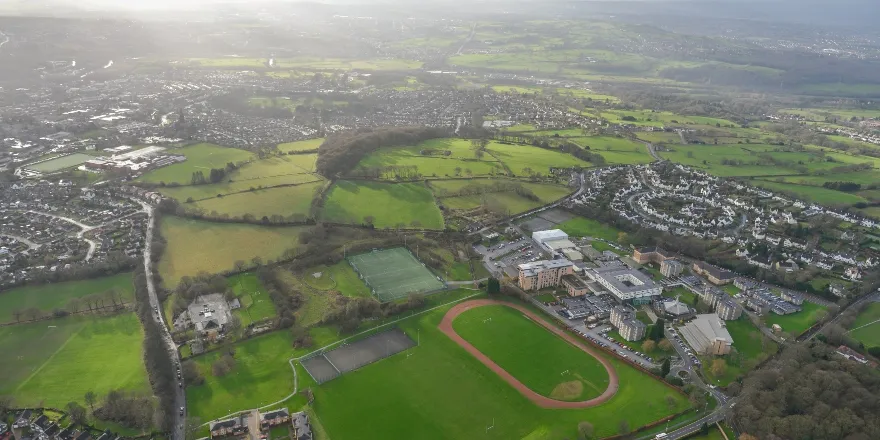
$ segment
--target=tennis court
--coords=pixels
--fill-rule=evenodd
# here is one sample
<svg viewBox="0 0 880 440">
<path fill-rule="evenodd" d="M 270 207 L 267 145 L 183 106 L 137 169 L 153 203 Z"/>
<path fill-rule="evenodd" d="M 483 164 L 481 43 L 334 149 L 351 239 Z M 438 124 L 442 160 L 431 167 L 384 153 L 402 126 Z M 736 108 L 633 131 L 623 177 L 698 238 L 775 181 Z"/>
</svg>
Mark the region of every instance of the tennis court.
<svg viewBox="0 0 880 440">
<path fill-rule="evenodd" d="M 445 288 L 445 283 L 441 281 L 435 276 L 408 250 L 404 248 L 394 248 L 375 251 L 348 257 L 348 261 L 367 286 L 380 301 L 385 302 L 405 297 L 413 293 L 428 293 L 440 290 Z"/>
</svg>

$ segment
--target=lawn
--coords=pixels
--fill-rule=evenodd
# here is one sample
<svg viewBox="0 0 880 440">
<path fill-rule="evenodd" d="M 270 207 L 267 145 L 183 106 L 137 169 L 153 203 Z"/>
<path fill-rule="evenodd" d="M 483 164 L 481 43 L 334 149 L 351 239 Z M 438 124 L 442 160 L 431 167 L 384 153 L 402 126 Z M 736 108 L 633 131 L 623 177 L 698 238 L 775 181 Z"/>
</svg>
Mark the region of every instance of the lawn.
<svg viewBox="0 0 880 440">
<path fill-rule="evenodd" d="M 213 198 L 198 202 L 193 205 L 209 213 L 215 211 L 220 214 L 227 214 L 233 217 L 239 217 L 249 214 L 258 219 L 264 216 L 280 215 L 287 217 L 297 215 L 308 216 L 313 198 L 318 189 L 324 185 L 323 180 L 294 186 L 288 186 L 254 191 Z"/>
<path fill-rule="evenodd" d="M 429 189 L 423 183 L 403 183 L 399 184 L 370 182 L 338 181 L 329 192 L 323 208 L 323 219 L 328 221 L 359 224 L 365 222 L 365 217 L 373 216 L 373 224 L 379 228 L 401 226 L 431 229 L 442 229 L 444 225 L 443 217 Z"/>
<path fill-rule="evenodd" d="M 304 227 L 271 227 L 243 224 L 213 223 L 167 216 L 161 221 L 161 232 L 168 244 L 158 265 L 159 271 L 168 286 L 172 287 L 176 285 L 182 276 L 193 276 L 200 272 L 217 273 L 232 270 L 235 262 L 241 260 L 249 264 L 252 257 L 259 256 L 265 261 L 278 259 L 287 249 L 295 248 L 299 245 L 298 236 Z"/>
<path fill-rule="evenodd" d="M 228 162 L 236 163 L 248 161 L 253 158 L 253 153 L 243 150 L 223 147 L 206 143 L 202 143 L 178 149 L 168 149 L 164 153 L 176 155 L 184 155 L 188 159 L 184 162 L 174 164 L 151 171 L 138 178 L 138 181 L 154 183 L 164 182 L 171 183 L 190 184 L 193 172 L 201 171 L 207 176 L 212 168 L 218 168 L 225 167 Z"/>
<path fill-rule="evenodd" d="M 292 142 L 279 144 L 278 147 L 279 150 L 286 153 L 293 151 L 301 151 L 314 150 L 318 148 L 323 142 L 325 138 L 319 138 L 315 139 L 312 139 L 301 141 Z"/>
<path fill-rule="evenodd" d="M 726 327 L 734 341 L 734 346 L 738 352 L 748 359 L 757 359 L 762 354 L 770 355 L 775 354 L 778 349 L 778 345 L 767 337 L 744 315 L 740 319 L 731 321 L 726 321 Z"/>
<path fill-rule="evenodd" d="M 681 302 L 686 304 L 690 306 L 693 306 L 696 295 L 685 287 L 678 286 L 670 290 L 664 290 L 661 296 L 672 298 L 679 298 Z"/>
<path fill-rule="evenodd" d="M 556 228 L 560 229 L 571 236 L 580 237 L 592 237 L 599 238 L 611 241 L 617 241 L 619 230 L 611 226 L 599 222 L 595 220 L 581 217 L 577 217 L 556 225 Z"/>
<path fill-rule="evenodd" d="M 781 325 L 783 331 L 795 336 L 801 334 L 818 321 L 822 314 L 826 311 L 825 307 L 809 302 L 804 302 L 801 306 L 803 311 L 788 315 L 777 315 L 773 313 L 766 314 L 766 323 L 769 327 L 775 324 Z"/>
<path fill-rule="evenodd" d="M 276 310 L 274 304 L 266 292 L 262 284 L 256 274 L 250 273 L 236 275 L 228 278 L 228 283 L 234 294 L 239 300 L 241 304 L 241 308 L 234 311 L 234 314 L 240 318 L 242 326 L 246 326 L 254 322 L 258 322 L 276 316 Z"/>
<path fill-rule="evenodd" d="M 15 320 L 12 313 L 15 310 L 24 310 L 30 308 L 36 308 L 45 313 L 49 313 L 57 309 L 65 309 L 68 303 L 75 298 L 82 298 L 89 295 L 102 293 L 112 289 L 117 291 L 126 302 L 130 302 L 133 298 L 133 288 L 131 274 L 126 273 L 112 276 L 86 280 L 19 287 L 0 293 L 0 323 L 11 322 Z"/>
<path fill-rule="evenodd" d="M 364 440 L 397 438 L 442 439 L 464 439 L 479 438 L 502 439 L 525 438 L 530 440 L 574 438 L 577 424 L 583 420 L 595 424 L 597 437 L 616 435 L 620 421 L 625 420 L 633 429 L 688 407 L 685 398 L 657 381 L 618 361 L 611 360 L 620 377 L 620 390 L 608 403 L 593 408 L 568 410 L 540 409 L 438 330 L 437 326 L 449 307 L 445 307 L 402 322 L 398 325 L 411 336 L 420 340 L 420 346 L 412 350 L 412 356 L 399 355 L 390 357 L 313 389 L 316 398 L 314 407 L 330 437 L 336 440 L 357 439 Z M 363 420 L 365 408 L 370 408 L 370 429 L 351 420 Z M 672 396 L 671 408 L 665 396 Z"/>
<path fill-rule="evenodd" d="M 501 161 L 516 175 L 526 174 L 527 168 L 535 173 L 548 174 L 551 167 L 563 168 L 576 166 L 587 167 L 592 165 L 588 162 L 583 161 L 565 153 L 528 146 L 503 144 L 492 141 L 488 147 L 489 154 Z"/>
<path fill-rule="evenodd" d="M 84 402 L 83 396 L 88 391 L 94 391 L 100 398 L 113 389 L 123 389 L 141 393 L 151 393 L 142 359 L 143 330 L 134 312 L 110 317 L 72 317 L 53 321 L 49 324 L 42 322 L 4 327 L 0 328 L 0 351 L 7 354 L 5 360 L 0 363 L 0 395 L 12 395 L 20 407 L 48 406 L 61 408 L 71 401 Z"/>
<path fill-rule="evenodd" d="M 857 330 L 852 331 L 849 335 L 855 339 L 863 343 L 867 347 L 875 347 L 880 346 L 880 322 L 865 326 L 871 323 L 880 320 L 880 303 L 874 301 L 858 316 L 852 327 L 854 329 L 859 327 L 866 326 Z"/>
<path fill-rule="evenodd" d="M 466 311 L 457 317 L 453 323 L 455 331 L 479 350 L 528 387 L 539 394 L 559 400 L 582 401 L 601 395 L 608 385 L 609 377 L 601 363 L 590 355 L 575 347 L 524 316 L 520 311 L 504 306 L 497 305 L 481 307 Z"/>
</svg>

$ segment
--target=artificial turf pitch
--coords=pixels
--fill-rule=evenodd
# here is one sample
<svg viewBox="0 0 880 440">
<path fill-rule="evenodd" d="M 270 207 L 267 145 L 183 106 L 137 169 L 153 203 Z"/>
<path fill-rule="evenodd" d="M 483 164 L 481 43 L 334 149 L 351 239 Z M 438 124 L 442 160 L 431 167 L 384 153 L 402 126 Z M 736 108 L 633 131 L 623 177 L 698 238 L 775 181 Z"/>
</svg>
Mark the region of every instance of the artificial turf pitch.
<svg viewBox="0 0 880 440">
<path fill-rule="evenodd" d="M 413 293 L 428 293 L 445 288 L 445 284 L 436 277 L 410 252 L 404 248 L 394 248 L 390 249 L 378 250 L 349 257 L 348 261 L 380 301 L 385 302 L 401 298 Z"/>
</svg>

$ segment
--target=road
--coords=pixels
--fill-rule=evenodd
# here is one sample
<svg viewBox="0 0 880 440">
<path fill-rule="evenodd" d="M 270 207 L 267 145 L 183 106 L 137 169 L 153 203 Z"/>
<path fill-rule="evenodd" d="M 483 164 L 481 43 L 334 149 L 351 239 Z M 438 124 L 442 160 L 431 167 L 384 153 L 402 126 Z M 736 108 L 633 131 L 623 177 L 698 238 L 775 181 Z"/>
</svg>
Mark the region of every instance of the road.
<svg viewBox="0 0 880 440">
<path fill-rule="evenodd" d="M 41 245 L 35 243 L 25 238 L 14 235 L 6 234 L 0 234 L 0 236 L 5 237 L 11 238 L 17 241 L 19 241 L 26 244 L 30 249 L 38 249 Z"/>
<path fill-rule="evenodd" d="M 0 48 L 1 48 L 10 41 L 10 39 L 8 35 L 7 35 L 2 31 L 0 31 L 0 37 L 1 35 L 4 39 L 4 41 L 0 42 Z"/>
<path fill-rule="evenodd" d="M 163 339 L 175 365 L 169 366 L 173 372 L 180 364 L 179 354 L 161 312 L 162 308 L 157 296 L 152 274 L 151 246 L 154 232 L 155 220 L 153 209 L 150 205 L 135 199 L 142 206 L 147 215 L 147 227 L 145 249 L 143 255 L 145 275 L 150 305 L 155 312 L 152 316 L 163 333 Z M 186 405 L 184 387 L 175 387 L 174 422 L 172 430 L 172 440 L 181 440 L 185 439 L 184 432 L 185 409 Z M 183 415 L 177 410 L 184 407 Z"/>
<path fill-rule="evenodd" d="M 466 39 L 459 48 L 455 54 L 456 55 L 460 55 L 462 52 L 464 48 L 473 38 L 475 34 L 476 27 L 476 23 L 474 23 L 470 32 L 467 38 Z"/>
<path fill-rule="evenodd" d="M 654 148 L 652 143 L 645 141 L 641 141 L 640 139 L 640 142 L 644 143 L 645 146 L 650 155 L 654 158 L 655 161 L 659 161 L 663 160 L 657 153 Z"/>
</svg>

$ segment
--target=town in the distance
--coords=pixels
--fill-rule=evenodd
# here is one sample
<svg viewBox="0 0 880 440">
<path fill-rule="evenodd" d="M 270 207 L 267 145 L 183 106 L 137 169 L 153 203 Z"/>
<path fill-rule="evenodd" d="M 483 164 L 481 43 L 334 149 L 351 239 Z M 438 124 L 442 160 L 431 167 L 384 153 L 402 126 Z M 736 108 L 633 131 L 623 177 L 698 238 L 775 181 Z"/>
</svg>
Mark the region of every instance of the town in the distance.
<svg viewBox="0 0 880 440">
<path fill-rule="evenodd" d="M 870 440 L 880 438 L 880 107 L 880 18 L 866 0 L 847 0 L 833 10 L 790 0 L 761 3 L 687 0 L 477 3 L 237 1 L 233 0 L 0 2 L 0 440 L 576 440 Z"/>
</svg>

